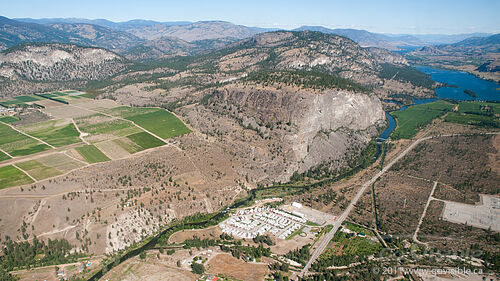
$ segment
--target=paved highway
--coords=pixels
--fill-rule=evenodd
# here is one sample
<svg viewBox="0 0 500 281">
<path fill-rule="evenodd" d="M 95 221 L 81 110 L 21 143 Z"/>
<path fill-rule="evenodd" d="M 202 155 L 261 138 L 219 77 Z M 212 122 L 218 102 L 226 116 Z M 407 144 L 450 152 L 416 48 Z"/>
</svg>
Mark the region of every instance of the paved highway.
<svg viewBox="0 0 500 281">
<path fill-rule="evenodd" d="M 331 231 L 326 234 L 318 243 L 318 247 L 313 252 L 310 259 L 300 273 L 300 277 L 305 276 L 308 272 L 311 266 L 327 247 L 330 241 L 341 226 L 344 221 L 349 215 L 349 214 L 363 194 L 365 193 L 366 189 L 370 186 L 380 177 L 417 145 L 422 141 L 432 138 L 433 137 L 426 137 L 417 140 L 414 142 L 374 176 L 369 180 L 363 184 L 361 188 L 356 195 L 352 200 L 344 212 L 339 216 L 335 222 Z"/>
</svg>

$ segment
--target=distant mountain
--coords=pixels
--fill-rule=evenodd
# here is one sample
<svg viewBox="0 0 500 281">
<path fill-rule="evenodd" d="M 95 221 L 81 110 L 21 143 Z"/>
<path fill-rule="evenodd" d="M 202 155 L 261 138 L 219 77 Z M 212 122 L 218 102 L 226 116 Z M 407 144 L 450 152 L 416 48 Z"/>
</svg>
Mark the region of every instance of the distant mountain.
<svg viewBox="0 0 500 281">
<path fill-rule="evenodd" d="M 416 51 L 415 53 L 420 53 L 439 54 L 465 52 L 473 53 L 477 54 L 482 53 L 482 54 L 491 53 L 500 53 L 500 34 L 497 34 L 486 37 L 476 37 L 468 38 L 459 42 L 451 44 L 443 44 L 430 47 L 424 47 Z"/>
<path fill-rule="evenodd" d="M 80 18 L 44 18 L 40 19 L 24 18 L 14 18 L 14 20 L 25 22 L 35 23 L 40 24 L 49 24 L 62 23 L 77 24 L 82 23 L 98 25 L 105 27 L 112 28 L 120 30 L 127 30 L 133 28 L 144 26 L 150 26 L 159 24 L 168 26 L 179 25 L 187 25 L 193 23 L 188 21 L 162 22 L 155 21 L 149 20 L 136 19 L 128 21 L 120 22 L 115 22 L 104 19 L 93 19 L 95 20 Z"/>
<path fill-rule="evenodd" d="M 363 47 L 374 47 L 383 48 L 391 50 L 398 50 L 402 47 L 415 46 L 423 46 L 424 44 L 416 38 L 412 36 L 405 35 L 403 36 L 393 37 L 381 34 L 369 32 L 364 30 L 350 29 L 331 29 L 320 26 L 303 26 L 294 30 L 298 31 L 302 31 L 306 30 L 313 31 L 317 31 L 328 34 L 333 34 L 343 36 L 349 38 L 359 44 Z"/>
<path fill-rule="evenodd" d="M 421 42 L 426 45 L 452 44 L 472 37 L 485 37 L 490 36 L 493 34 L 485 33 L 470 33 L 468 34 L 454 34 L 450 35 L 442 34 L 420 34 L 410 35 L 416 38 Z M 408 36 L 408 34 L 383 34 L 390 37 L 397 37 Z"/>
<path fill-rule="evenodd" d="M 193 55 L 207 51 L 221 48 L 237 41 L 237 39 L 231 38 L 208 39 L 190 42 L 185 41 L 181 39 L 173 37 L 163 37 L 153 40 L 146 40 L 144 43 L 128 49 L 120 53 L 128 59 L 136 61 L 146 61 L 177 56 Z"/>
<path fill-rule="evenodd" d="M 437 48 L 448 50 L 469 50 L 471 49 L 476 50 L 480 50 L 484 52 L 495 52 L 500 53 L 500 33 L 486 37 L 478 37 L 468 38 L 459 42 L 453 44 L 445 45 L 441 45 Z"/>
<path fill-rule="evenodd" d="M 129 32 L 141 38 L 152 40 L 164 37 L 175 37 L 189 42 L 208 39 L 229 38 L 233 38 L 240 39 L 247 38 L 261 32 L 269 31 L 270 30 L 259 28 L 255 28 L 232 24 L 232 23 L 221 21 L 203 21 L 185 25 L 175 25 L 171 26 L 163 24 L 159 24 L 148 26 L 135 27 L 127 30 Z"/>
<path fill-rule="evenodd" d="M 122 23 L 120 28 L 107 27 L 102 25 L 117 26 L 113 22 L 102 20 L 68 19 L 47 19 L 35 20 L 43 24 L 23 22 L 0 17 L 0 50 L 9 48 L 18 44 L 30 42 L 63 43 L 71 43 L 81 45 L 105 48 L 119 53 L 132 60 L 151 60 L 179 55 L 190 55 L 223 46 L 234 42 L 246 34 L 252 34 L 262 31 L 257 28 L 240 27 L 229 23 L 202 23 L 190 25 L 194 28 L 190 33 L 186 32 L 183 37 L 188 37 L 194 39 L 190 43 L 180 38 L 169 36 L 155 36 L 149 40 L 119 29 L 131 28 L 137 33 L 141 33 L 141 30 L 169 29 L 168 23 L 159 23 L 151 21 L 137 20 Z M 168 31 L 172 33 L 183 33 L 178 29 Z M 79 21 L 85 21 L 88 23 L 67 23 Z M 93 24 L 98 22 L 104 25 Z"/>
<path fill-rule="evenodd" d="M 300 31 L 304 30 L 317 31 L 329 34 L 334 34 L 348 37 L 364 47 L 377 47 L 392 50 L 407 49 L 413 47 L 419 47 L 431 45 L 448 44 L 456 43 L 471 37 L 486 37 L 492 34 L 484 33 L 456 34 L 455 35 L 433 34 L 416 35 L 408 34 L 386 34 L 374 33 L 363 30 L 351 29 L 331 29 L 320 26 L 302 26 L 294 30 Z"/>
<path fill-rule="evenodd" d="M 68 37 L 82 38 L 86 40 L 88 45 L 96 46 L 105 48 L 116 51 L 120 51 L 125 50 L 133 46 L 144 43 L 144 40 L 130 33 L 109 28 L 98 25 L 81 23 L 56 23 L 45 25 L 66 33 Z"/>
<path fill-rule="evenodd" d="M 413 63 L 457 70 L 466 71 L 482 78 L 500 82 L 500 33 L 486 37 L 474 37 L 466 39 L 456 43 L 422 47 L 407 54 L 406 58 Z"/>
<path fill-rule="evenodd" d="M 0 16 L 0 50 L 23 43 L 36 41 L 37 42 L 46 42 L 69 43 L 85 44 L 89 43 L 85 39 L 78 37 L 74 37 L 68 36 L 68 34 L 62 31 L 46 26 L 33 23 L 26 23 L 13 20 Z"/>
</svg>

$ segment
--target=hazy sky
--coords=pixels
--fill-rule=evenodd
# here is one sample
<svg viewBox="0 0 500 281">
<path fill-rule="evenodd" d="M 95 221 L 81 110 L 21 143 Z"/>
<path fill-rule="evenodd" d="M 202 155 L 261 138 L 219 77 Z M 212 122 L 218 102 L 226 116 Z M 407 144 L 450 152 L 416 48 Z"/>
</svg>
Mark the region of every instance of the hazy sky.
<svg viewBox="0 0 500 281">
<path fill-rule="evenodd" d="M 40 18 L 61 17 L 103 18 L 115 21 L 124 21 L 132 19 L 147 19 L 161 21 L 182 21 L 223 20 L 244 25 L 265 27 L 294 28 L 303 25 L 320 25 L 332 28 L 353 28 L 385 33 L 443 33 L 500 32 L 500 0 L 353 0 L 349 1 L 323 0 L 249 0 L 245 1 L 229 0 L 176 0 L 143 0 L 139 1 L 121 0 L 0 0 L 0 14 L 9 18 L 24 17 Z"/>
</svg>

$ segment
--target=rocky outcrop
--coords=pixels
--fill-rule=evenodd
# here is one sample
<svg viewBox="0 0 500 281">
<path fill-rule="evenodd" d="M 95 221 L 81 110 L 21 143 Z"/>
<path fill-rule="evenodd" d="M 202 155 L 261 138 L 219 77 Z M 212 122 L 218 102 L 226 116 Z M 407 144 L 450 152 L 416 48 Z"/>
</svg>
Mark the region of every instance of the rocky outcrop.
<svg viewBox="0 0 500 281">
<path fill-rule="evenodd" d="M 376 97 L 365 94 L 333 89 L 324 91 L 320 93 L 304 90 L 295 92 L 289 90 L 266 88 L 228 86 L 222 89 L 214 91 L 209 101 L 209 106 L 216 111 L 224 111 L 224 115 L 231 116 L 235 119 L 240 120 L 243 126 L 251 128 L 259 132 L 264 138 L 268 138 L 274 143 L 283 147 L 283 151 L 287 151 L 287 165 L 278 169 L 281 173 L 275 176 L 274 180 L 287 181 L 294 171 L 303 172 L 322 164 L 329 164 L 332 170 L 340 169 L 345 166 L 347 158 L 356 156 L 359 152 L 377 132 L 377 127 L 384 125 L 385 116 L 380 100 Z M 283 165 L 282 161 L 277 161 L 274 165 Z"/>
</svg>

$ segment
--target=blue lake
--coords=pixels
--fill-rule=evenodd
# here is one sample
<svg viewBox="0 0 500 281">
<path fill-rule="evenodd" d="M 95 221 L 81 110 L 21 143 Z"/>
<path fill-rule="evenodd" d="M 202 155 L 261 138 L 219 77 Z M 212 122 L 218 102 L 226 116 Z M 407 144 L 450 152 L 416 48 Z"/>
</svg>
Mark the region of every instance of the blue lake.
<svg viewBox="0 0 500 281">
<path fill-rule="evenodd" d="M 419 99 L 414 99 L 414 105 L 427 103 L 446 98 L 456 100 L 473 100 L 496 101 L 500 101 L 500 84 L 482 79 L 476 77 L 470 74 L 464 72 L 445 70 L 424 66 L 414 66 L 419 70 L 430 75 L 433 80 L 439 82 L 457 86 L 459 88 L 451 87 L 444 87 L 436 89 L 437 98 Z M 386 114 L 388 121 L 388 126 L 379 137 L 386 140 L 396 127 L 396 122 L 392 116 L 387 113 Z M 463 92 L 467 89 L 471 90 L 477 94 L 477 98 L 475 98 Z M 405 110 L 408 106 L 404 106 L 399 110 Z"/>
<path fill-rule="evenodd" d="M 475 77 L 476 76 L 463 72 L 438 69 L 425 66 L 416 66 L 415 68 L 425 73 L 430 75 L 433 80 L 439 82 L 458 86 L 458 88 L 446 87 L 435 89 L 439 99 L 447 98 L 457 100 L 477 100 L 500 101 L 500 90 L 496 90 L 500 88 L 500 84 Z M 477 94 L 477 98 L 472 97 L 463 92 L 467 89 L 471 90 Z"/>
</svg>

